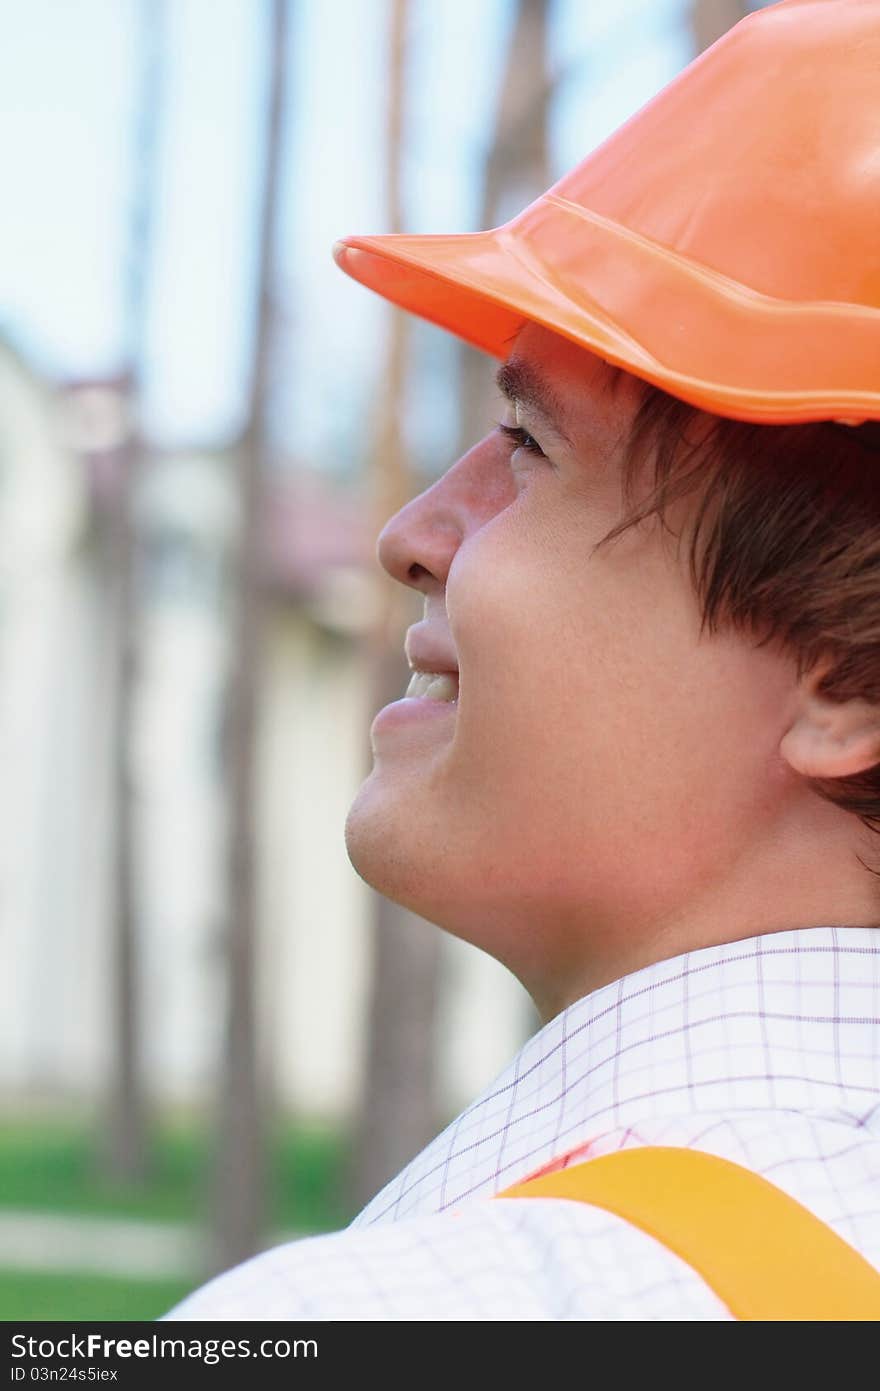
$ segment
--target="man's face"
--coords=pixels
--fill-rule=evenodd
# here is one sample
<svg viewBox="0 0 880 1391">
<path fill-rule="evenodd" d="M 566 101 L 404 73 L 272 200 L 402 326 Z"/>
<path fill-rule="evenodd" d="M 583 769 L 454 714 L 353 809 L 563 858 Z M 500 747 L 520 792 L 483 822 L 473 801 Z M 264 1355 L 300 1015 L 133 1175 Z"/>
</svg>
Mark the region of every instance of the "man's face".
<svg viewBox="0 0 880 1391">
<path fill-rule="evenodd" d="M 642 384 L 551 332 L 527 325 L 504 369 L 509 388 L 521 398 L 506 410 L 547 457 L 529 452 L 495 429 L 386 524 L 379 541 L 379 559 L 392 576 L 424 594 L 424 618 L 407 635 L 410 660 L 431 670 L 459 670 L 459 699 L 439 704 L 427 697 L 386 708 L 372 728 L 374 766 L 351 807 L 346 827 L 347 850 L 357 871 L 377 889 L 502 960 L 525 984 L 547 1017 L 581 994 L 664 953 L 665 936 L 710 896 L 762 832 L 781 778 L 777 749 L 791 666 L 738 636 L 699 636 L 699 612 L 683 556 L 656 520 L 628 532 L 594 556 L 591 549 L 622 516 L 621 459 Z M 531 383 L 545 383 L 553 405 L 532 400 Z M 733 937 L 756 929 L 747 921 Z"/>
</svg>

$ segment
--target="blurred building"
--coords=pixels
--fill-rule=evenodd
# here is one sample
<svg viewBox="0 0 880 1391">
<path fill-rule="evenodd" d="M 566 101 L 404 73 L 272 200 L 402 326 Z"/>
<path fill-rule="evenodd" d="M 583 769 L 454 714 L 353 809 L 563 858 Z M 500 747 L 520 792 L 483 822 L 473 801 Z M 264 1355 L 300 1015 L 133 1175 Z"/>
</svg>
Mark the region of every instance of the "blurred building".
<svg viewBox="0 0 880 1391">
<path fill-rule="evenodd" d="M 92 1097 L 103 1087 L 110 1034 L 111 741 L 112 577 L 104 536 L 128 433 L 121 380 L 49 385 L 38 380 L 8 346 L 0 345 L 0 888 L 0 1087 L 7 1097 Z M 342 836 L 346 811 L 368 767 L 369 708 L 360 637 L 371 621 L 373 542 L 359 497 L 311 471 L 280 469 L 269 488 L 264 547 L 269 612 L 262 694 L 260 850 L 262 945 L 261 1016 L 279 1102 L 293 1110 L 331 1117 L 348 1113 L 360 1081 L 370 953 L 370 892 L 349 865 Z M 160 1102 L 198 1101 L 212 1090 L 219 1049 L 224 816 L 221 780 L 230 558 L 236 543 L 235 451 L 166 453 L 151 458 L 138 500 L 143 625 L 132 757 L 136 769 L 144 1009 L 149 1087 Z M 446 1104 L 452 1114 L 503 1065 L 533 1023 L 525 993 L 498 964 L 454 939 L 445 939 L 446 966 L 438 1045 Z"/>
</svg>

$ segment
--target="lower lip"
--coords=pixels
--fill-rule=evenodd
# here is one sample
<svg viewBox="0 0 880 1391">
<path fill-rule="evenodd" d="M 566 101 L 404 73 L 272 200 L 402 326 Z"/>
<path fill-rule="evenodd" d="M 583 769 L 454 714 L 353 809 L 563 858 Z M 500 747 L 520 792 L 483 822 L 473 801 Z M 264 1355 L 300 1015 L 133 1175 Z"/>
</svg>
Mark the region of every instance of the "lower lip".
<svg viewBox="0 0 880 1391">
<path fill-rule="evenodd" d="M 454 718 L 458 702 L 432 700 L 421 697 L 405 697 L 383 707 L 375 717 L 370 729 L 370 737 L 374 738 L 394 729 L 409 726 L 422 724 L 426 722 Z"/>
</svg>

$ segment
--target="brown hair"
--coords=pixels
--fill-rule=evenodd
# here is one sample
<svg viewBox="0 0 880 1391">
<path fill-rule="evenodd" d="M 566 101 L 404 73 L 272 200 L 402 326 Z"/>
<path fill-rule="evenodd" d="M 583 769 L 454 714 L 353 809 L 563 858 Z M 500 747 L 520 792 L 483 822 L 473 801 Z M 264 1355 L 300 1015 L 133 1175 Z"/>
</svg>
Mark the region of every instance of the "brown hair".
<svg viewBox="0 0 880 1391">
<path fill-rule="evenodd" d="M 681 497 L 696 496 L 697 508 L 688 527 L 690 572 L 702 613 L 701 633 L 731 627 L 757 639 L 757 647 L 772 641 L 796 659 L 798 679 L 822 659 L 831 663 L 817 690 L 834 702 L 857 698 L 880 705 L 880 454 L 862 446 L 857 437 L 826 422 L 766 426 L 707 414 L 647 383 L 634 419 L 622 469 L 626 515 L 597 545 L 602 546 L 654 514 L 669 532 L 665 510 Z M 808 780 L 817 795 L 858 817 L 869 831 L 880 833 L 880 748 L 876 765 L 854 776 Z M 647 499 L 634 506 L 635 486 L 654 445 L 654 487 Z M 870 874 L 880 875 L 857 857 Z"/>
</svg>

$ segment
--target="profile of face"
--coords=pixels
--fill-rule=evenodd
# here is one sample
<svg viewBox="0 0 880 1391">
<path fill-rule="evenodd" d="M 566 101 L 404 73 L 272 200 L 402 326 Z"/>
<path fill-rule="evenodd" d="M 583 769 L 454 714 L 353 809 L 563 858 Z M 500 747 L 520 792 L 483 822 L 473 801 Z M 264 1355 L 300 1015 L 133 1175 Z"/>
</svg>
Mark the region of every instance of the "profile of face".
<svg viewBox="0 0 880 1391">
<path fill-rule="evenodd" d="M 378 557 L 390 575 L 424 595 L 424 617 L 407 633 L 407 655 L 415 668 L 454 676 L 379 713 L 371 729 L 374 763 L 347 816 L 346 845 L 354 867 L 374 888 L 503 961 L 525 985 L 545 1019 L 594 988 L 642 965 L 702 945 L 815 922 L 862 921 L 868 900 L 828 892 L 834 878 L 816 876 L 816 861 L 853 845 L 843 814 L 805 790 L 796 764 L 813 736 L 815 712 L 789 658 L 734 633 L 701 635 L 699 606 L 676 535 L 686 514 L 667 516 L 673 535 L 653 518 L 593 554 L 593 547 L 622 516 L 621 463 L 642 383 L 567 340 L 536 325 L 525 325 L 503 370 L 509 431 L 496 428 L 387 523 L 379 538 Z"/>
</svg>

